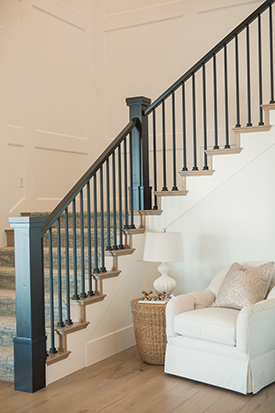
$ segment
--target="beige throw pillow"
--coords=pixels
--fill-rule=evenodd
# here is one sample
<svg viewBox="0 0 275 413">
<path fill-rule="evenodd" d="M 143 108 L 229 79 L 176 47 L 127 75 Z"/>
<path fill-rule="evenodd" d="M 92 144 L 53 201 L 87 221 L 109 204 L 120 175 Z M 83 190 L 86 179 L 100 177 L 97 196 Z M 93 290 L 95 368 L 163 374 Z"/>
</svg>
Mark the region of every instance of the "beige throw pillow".
<svg viewBox="0 0 275 413">
<path fill-rule="evenodd" d="M 237 263 L 232 264 L 227 273 L 220 287 L 215 301 L 212 305 L 212 307 L 223 307 L 237 309 L 242 309 L 244 306 L 251 305 L 266 298 L 266 297 L 271 280 L 274 268 L 274 262 L 270 262 L 251 269 L 245 269 L 244 267 Z"/>
</svg>

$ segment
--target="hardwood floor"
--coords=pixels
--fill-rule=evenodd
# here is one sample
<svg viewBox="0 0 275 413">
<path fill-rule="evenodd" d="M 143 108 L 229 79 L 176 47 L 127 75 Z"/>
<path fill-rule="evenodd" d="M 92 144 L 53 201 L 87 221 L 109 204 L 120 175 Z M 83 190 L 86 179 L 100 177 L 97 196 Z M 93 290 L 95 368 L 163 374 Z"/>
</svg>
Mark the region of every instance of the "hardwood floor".
<svg viewBox="0 0 275 413">
<path fill-rule="evenodd" d="M 80 370 L 64 378 L 33 394 L 18 392 L 13 390 L 13 383 L 0 382 L 0 413 L 18 412 L 22 413 L 63 412 L 69 413 L 71 412 L 86 413 L 90 412 L 119 413 L 125 412 L 134 413 L 158 412 L 163 413 L 177 412 L 184 413 L 233 413 L 237 412 L 246 413 L 256 412 L 261 413 L 275 413 L 275 383 L 267 387 L 255 395 L 243 395 L 192 381 L 164 374 L 162 366 L 156 366 L 145 364 L 139 357 L 135 346 L 94 365 Z"/>
</svg>

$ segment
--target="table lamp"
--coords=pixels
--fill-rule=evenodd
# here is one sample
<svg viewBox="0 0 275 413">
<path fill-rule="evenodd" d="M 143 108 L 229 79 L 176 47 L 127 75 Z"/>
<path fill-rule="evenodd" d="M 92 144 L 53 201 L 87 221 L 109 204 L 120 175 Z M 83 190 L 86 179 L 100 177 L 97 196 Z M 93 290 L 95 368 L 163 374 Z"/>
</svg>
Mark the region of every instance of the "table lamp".
<svg viewBox="0 0 275 413">
<path fill-rule="evenodd" d="M 143 260 L 150 262 L 159 262 L 163 263 L 158 268 L 158 270 L 162 275 L 154 281 L 153 286 L 157 292 L 166 292 L 166 296 L 170 296 L 177 284 L 175 280 L 169 276 L 170 267 L 166 262 L 178 262 L 183 261 L 183 252 L 182 233 L 176 232 L 167 232 L 164 230 L 161 232 L 147 232 L 145 236 L 145 240 Z"/>
</svg>

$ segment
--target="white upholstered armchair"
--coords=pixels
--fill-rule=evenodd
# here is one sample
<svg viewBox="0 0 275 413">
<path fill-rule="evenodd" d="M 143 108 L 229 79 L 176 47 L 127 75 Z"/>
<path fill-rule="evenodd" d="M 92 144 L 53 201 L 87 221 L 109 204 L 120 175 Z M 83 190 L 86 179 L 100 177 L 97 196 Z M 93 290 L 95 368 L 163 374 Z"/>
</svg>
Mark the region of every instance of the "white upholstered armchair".
<svg viewBox="0 0 275 413">
<path fill-rule="evenodd" d="M 171 374 L 199 381 L 243 393 L 256 393 L 261 389 L 275 380 L 275 278 L 274 263 L 269 263 L 266 273 L 269 277 L 259 280 L 266 283 L 266 291 L 261 293 L 267 298 L 258 301 L 257 293 L 264 285 L 256 286 L 252 276 L 250 284 L 256 293 L 256 303 L 240 305 L 240 309 L 223 307 L 223 300 L 232 299 L 231 292 L 226 298 L 223 294 L 224 285 L 229 292 L 228 279 L 228 272 L 230 267 L 223 268 L 213 279 L 205 291 L 186 294 L 173 297 L 168 303 L 166 309 L 166 320 L 167 342 L 165 361 L 165 372 Z M 252 269 L 256 269 L 262 263 L 243 263 L 246 275 Z M 235 286 L 242 290 L 243 284 Z M 211 306 L 216 301 L 220 306 Z M 242 295 L 241 300 L 247 299 Z M 232 306 L 238 308 L 238 304 Z"/>
</svg>

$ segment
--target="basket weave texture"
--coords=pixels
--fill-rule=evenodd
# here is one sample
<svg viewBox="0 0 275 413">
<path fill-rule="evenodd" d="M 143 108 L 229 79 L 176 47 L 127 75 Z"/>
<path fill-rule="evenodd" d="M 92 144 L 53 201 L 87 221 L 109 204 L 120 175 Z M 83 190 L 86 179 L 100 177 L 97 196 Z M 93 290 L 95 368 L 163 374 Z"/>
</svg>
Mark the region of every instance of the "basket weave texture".
<svg viewBox="0 0 275 413">
<path fill-rule="evenodd" d="M 150 364 L 159 365 L 163 365 L 164 361 L 166 345 L 166 327 L 165 312 L 166 304 L 138 303 L 139 299 L 131 300 L 131 306 L 133 321 L 135 335 L 138 352 L 142 360 Z"/>
</svg>

